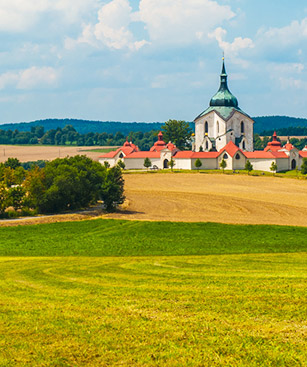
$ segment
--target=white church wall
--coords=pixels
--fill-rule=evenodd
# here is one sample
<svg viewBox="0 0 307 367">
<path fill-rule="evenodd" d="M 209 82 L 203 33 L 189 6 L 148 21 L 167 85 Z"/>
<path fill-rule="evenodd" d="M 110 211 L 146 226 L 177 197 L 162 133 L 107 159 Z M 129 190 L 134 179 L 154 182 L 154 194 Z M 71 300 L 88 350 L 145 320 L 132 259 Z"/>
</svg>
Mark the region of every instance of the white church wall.
<svg viewBox="0 0 307 367">
<path fill-rule="evenodd" d="M 131 158 L 127 159 L 124 159 L 125 167 L 125 169 L 146 169 L 144 166 L 144 162 L 145 158 Z M 162 169 L 163 168 L 161 162 L 162 161 L 158 158 L 149 158 L 152 164 L 151 168 L 152 167 L 155 165 L 160 169 Z"/>
<path fill-rule="evenodd" d="M 241 122 L 245 123 L 244 124 L 244 134 L 243 134 L 246 140 L 246 146 L 245 150 L 248 151 L 253 151 L 253 120 L 250 119 L 246 116 L 236 111 L 229 121 L 229 129 L 233 129 L 235 136 L 235 137 L 239 138 L 242 136 L 241 129 Z"/>
<path fill-rule="evenodd" d="M 217 159 L 215 158 L 208 158 L 204 159 L 200 159 L 200 160 L 202 164 L 203 165 L 199 168 L 202 169 L 217 169 Z M 191 167 L 190 169 L 195 170 L 199 169 L 195 167 L 195 163 L 197 159 L 196 158 L 192 158 L 194 159 L 191 159 Z"/>
<path fill-rule="evenodd" d="M 175 160 L 175 164 L 174 168 L 176 169 L 180 169 L 191 170 L 192 168 L 191 163 L 192 165 L 192 160 L 190 158 L 184 159 L 185 158 L 181 158 L 179 159 L 173 159 Z"/>
<path fill-rule="evenodd" d="M 290 169 L 289 166 L 289 161 L 291 160 L 287 159 L 276 159 L 277 168 L 277 172 L 281 171 L 285 171 Z"/>
<path fill-rule="evenodd" d="M 272 159 L 254 158 L 249 159 L 249 160 L 252 165 L 254 170 L 265 171 L 271 172 L 270 171 L 270 169 L 272 162 L 275 162 L 275 159 Z"/>
<path fill-rule="evenodd" d="M 233 169 L 236 170 L 241 170 L 245 169 L 246 159 L 246 157 L 240 152 L 237 152 L 233 158 Z M 237 153 L 240 158 L 241 159 L 236 159 Z"/>
<path fill-rule="evenodd" d="M 107 162 L 110 166 L 111 167 L 115 166 L 116 164 L 116 160 L 112 158 L 112 159 L 105 158 L 101 158 L 100 160 L 99 158 L 99 163 L 103 165 L 104 165 L 104 162 Z"/>
</svg>

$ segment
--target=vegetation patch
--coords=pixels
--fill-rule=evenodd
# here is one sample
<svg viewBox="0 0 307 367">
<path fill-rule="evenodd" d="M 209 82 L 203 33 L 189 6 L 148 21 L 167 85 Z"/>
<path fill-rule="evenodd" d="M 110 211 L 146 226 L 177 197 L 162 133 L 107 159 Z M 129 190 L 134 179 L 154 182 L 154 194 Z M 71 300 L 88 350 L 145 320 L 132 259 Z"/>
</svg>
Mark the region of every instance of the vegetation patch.
<svg viewBox="0 0 307 367">
<path fill-rule="evenodd" d="M 1 329 L 0 346 L 0 366 L 6 367 L 27 366 L 201 366 L 305 366 L 307 358 L 306 341 L 307 253 L 301 254 L 264 254 L 174 257 L 62 258 L 0 258 L 0 276 L 1 302 L 0 325 Z"/>
<path fill-rule="evenodd" d="M 222 254 L 267 253 L 307 252 L 307 228 L 303 227 L 252 225 L 231 225 L 215 223 L 189 223 L 133 221 L 96 219 L 77 222 L 69 222 L 45 224 L 30 226 L 0 227 L 0 256 L 148 256 L 199 255 Z"/>
</svg>

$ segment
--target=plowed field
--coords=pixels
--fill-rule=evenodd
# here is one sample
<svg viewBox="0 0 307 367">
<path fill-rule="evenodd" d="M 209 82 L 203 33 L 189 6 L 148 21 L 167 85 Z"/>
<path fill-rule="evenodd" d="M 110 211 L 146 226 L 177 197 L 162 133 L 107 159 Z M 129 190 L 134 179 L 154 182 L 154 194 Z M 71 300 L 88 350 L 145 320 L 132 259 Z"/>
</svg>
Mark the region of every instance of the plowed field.
<svg viewBox="0 0 307 367">
<path fill-rule="evenodd" d="M 125 175 L 127 204 L 124 212 L 108 215 L 108 217 L 126 219 L 149 220 L 183 221 L 188 222 L 205 221 L 227 223 L 254 224 L 274 224 L 307 226 L 307 181 L 272 177 L 262 177 L 235 175 L 209 174 L 182 174 L 173 173 L 168 174 L 141 174 Z"/>
</svg>

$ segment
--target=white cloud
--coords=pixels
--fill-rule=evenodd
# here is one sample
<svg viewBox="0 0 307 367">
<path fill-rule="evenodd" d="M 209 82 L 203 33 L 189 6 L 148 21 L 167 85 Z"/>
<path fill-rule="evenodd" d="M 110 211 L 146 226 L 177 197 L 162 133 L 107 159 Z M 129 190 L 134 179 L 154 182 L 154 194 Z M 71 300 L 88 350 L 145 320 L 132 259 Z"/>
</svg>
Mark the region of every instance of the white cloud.
<svg viewBox="0 0 307 367">
<path fill-rule="evenodd" d="M 218 25 L 228 20 L 232 19 L 235 15 L 231 10 L 229 6 L 223 6 L 212 0 L 140 0 L 138 12 L 133 12 L 128 0 L 113 0 L 102 6 L 98 12 L 98 24 L 88 24 L 84 25 L 82 34 L 77 41 L 66 39 L 66 48 L 72 48 L 78 43 L 86 43 L 97 47 L 104 45 L 113 49 L 121 49 L 128 48 L 131 50 L 137 50 L 148 44 L 179 44 L 181 45 L 208 40 L 208 33 Z M 147 31 L 149 40 L 138 40 L 130 29 L 131 23 L 139 23 Z"/>
<path fill-rule="evenodd" d="M 278 28 L 271 28 L 267 30 L 263 28 L 260 29 L 257 34 L 257 41 L 260 45 L 278 47 L 279 49 L 287 47 L 292 47 L 295 45 L 300 44 L 303 40 L 306 41 L 307 37 L 307 18 L 305 18 L 300 21 L 297 20 L 293 21 L 288 25 L 284 27 Z"/>
<path fill-rule="evenodd" d="M 199 40 L 206 40 L 209 32 L 216 26 L 227 20 L 229 20 L 235 16 L 230 7 L 219 5 L 216 1 L 208 0 L 140 0 L 139 12 L 134 14 L 134 19 L 144 22 L 151 41 L 162 43 L 178 44 L 189 43 Z"/>
<path fill-rule="evenodd" d="M 0 31 L 17 32 L 23 32 L 34 25 L 44 13 L 46 14 L 54 11 L 65 18 L 65 21 L 72 22 L 78 21 L 82 14 L 89 13 L 94 8 L 96 7 L 98 0 L 19 0 L 0 0 Z"/>
<path fill-rule="evenodd" d="M 98 13 L 98 23 L 94 25 L 90 24 L 84 25 L 82 34 L 77 41 L 70 39 L 66 39 L 66 48 L 70 49 L 79 43 L 87 43 L 93 46 L 99 47 L 104 45 L 112 49 L 118 49 L 116 50 L 127 48 L 131 50 L 138 50 L 149 42 L 145 40 L 137 41 L 129 28 L 132 21 L 132 9 L 128 0 L 112 0 L 112 1 L 101 7 Z"/>
<path fill-rule="evenodd" d="M 27 69 L 15 72 L 8 72 L 0 75 L 0 89 L 4 89 L 8 87 L 12 87 L 18 89 L 30 89 L 39 88 L 39 89 L 56 85 L 58 80 L 59 74 L 54 68 L 50 67 L 44 67 L 40 68 L 36 67 L 32 67 Z"/>
<path fill-rule="evenodd" d="M 215 38 L 218 42 L 219 45 L 221 49 L 225 51 L 226 55 L 232 56 L 237 56 L 238 52 L 243 49 L 250 48 L 254 48 L 254 44 L 252 40 L 249 38 L 236 37 L 233 41 L 232 43 L 223 40 L 223 38 L 227 35 L 227 31 L 223 29 L 219 27 L 213 31 L 209 36 L 211 38 Z"/>
</svg>

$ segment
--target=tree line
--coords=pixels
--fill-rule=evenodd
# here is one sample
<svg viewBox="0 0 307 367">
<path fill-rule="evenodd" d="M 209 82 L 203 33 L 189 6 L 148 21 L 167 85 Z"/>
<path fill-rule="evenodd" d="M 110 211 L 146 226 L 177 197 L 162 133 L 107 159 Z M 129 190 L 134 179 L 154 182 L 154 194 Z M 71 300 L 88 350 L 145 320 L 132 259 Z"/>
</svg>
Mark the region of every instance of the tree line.
<svg viewBox="0 0 307 367">
<path fill-rule="evenodd" d="M 107 211 L 114 211 L 117 205 L 123 203 L 125 198 L 124 193 L 124 183 L 121 168 L 117 166 L 110 168 L 92 160 L 85 156 L 75 156 L 46 162 L 45 167 L 41 168 L 36 165 L 32 166 L 29 170 L 24 169 L 18 159 L 14 158 L 10 158 L 4 163 L 0 163 L 0 217 L 4 218 L 25 215 L 32 215 L 40 213 L 44 214 L 49 213 L 57 213 L 85 208 L 102 200 Z"/>
</svg>

